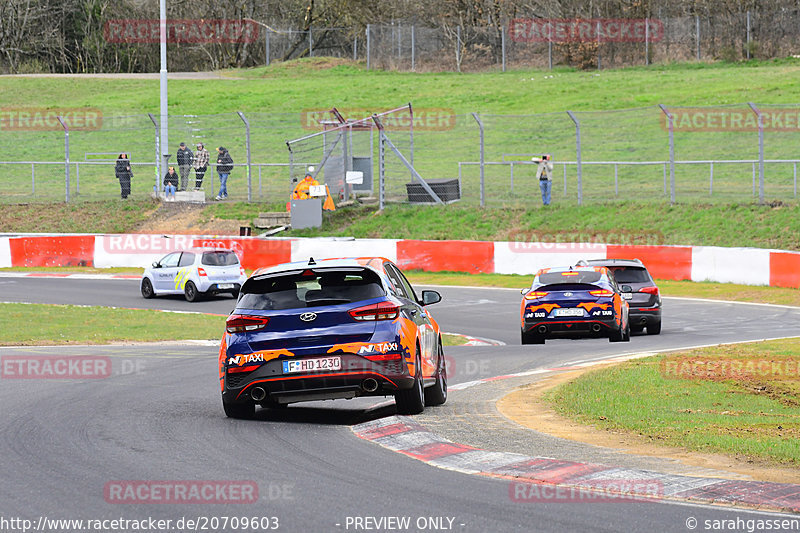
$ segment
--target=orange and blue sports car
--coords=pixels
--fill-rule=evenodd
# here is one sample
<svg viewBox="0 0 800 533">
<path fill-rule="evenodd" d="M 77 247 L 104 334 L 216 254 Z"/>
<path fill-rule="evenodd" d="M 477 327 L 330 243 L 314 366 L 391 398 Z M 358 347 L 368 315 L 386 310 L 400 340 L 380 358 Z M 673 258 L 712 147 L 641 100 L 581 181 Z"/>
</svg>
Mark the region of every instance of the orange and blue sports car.
<svg viewBox="0 0 800 533">
<path fill-rule="evenodd" d="M 447 397 L 447 376 L 439 326 L 425 306 L 441 301 L 440 293 L 430 290 L 423 290 L 419 297 L 398 267 L 385 258 L 356 258 L 288 263 L 255 271 L 242 286 L 236 307 L 227 320 L 219 354 L 219 373 L 224 411 L 228 417 L 249 418 L 254 414 L 256 405 L 268 408 L 284 407 L 290 403 L 330 399 L 348 399 L 360 396 L 394 396 L 398 412 L 402 414 L 419 414 L 427 406 L 443 404 Z"/>
<path fill-rule="evenodd" d="M 549 268 L 538 271 L 530 288 L 522 289 L 521 316 L 521 344 L 543 344 L 547 338 L 562 337 L 608 337 L 611 342 L 630 341 L 630 327 L 628 319 L 629 306 L 626 300 L 632 289 L 624 285 L 620 287 L 606 267 L 575 266 L 562 268 Z"/>
</svg>

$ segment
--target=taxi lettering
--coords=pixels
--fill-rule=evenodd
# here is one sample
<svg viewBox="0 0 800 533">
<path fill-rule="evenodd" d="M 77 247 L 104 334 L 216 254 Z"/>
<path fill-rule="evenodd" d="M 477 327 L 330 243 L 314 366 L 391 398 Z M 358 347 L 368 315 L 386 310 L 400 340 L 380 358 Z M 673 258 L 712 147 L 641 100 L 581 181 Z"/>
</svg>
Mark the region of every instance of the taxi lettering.
<svg viewBox="0 0 800 533">
<path fill-rule="evenodd" d="M 263 354 L 245 354 L 243 355 L 238 355 L 234 357 L 230 357 L 228 360 L 228 366 L 242 366 L 251 363 L 264 362 L 264 358 Z"/>
<path fill-rule="evenodd" d="M 365 345 L 359 348 L 358 352 L 359 354 L 372 353 L 378 352 L 381 353 L 386 353 L 390 351 L 397 351 L 398 347 L 397 343 L 380 343 L 376 344 L 371 344 Z"/>
</svg>

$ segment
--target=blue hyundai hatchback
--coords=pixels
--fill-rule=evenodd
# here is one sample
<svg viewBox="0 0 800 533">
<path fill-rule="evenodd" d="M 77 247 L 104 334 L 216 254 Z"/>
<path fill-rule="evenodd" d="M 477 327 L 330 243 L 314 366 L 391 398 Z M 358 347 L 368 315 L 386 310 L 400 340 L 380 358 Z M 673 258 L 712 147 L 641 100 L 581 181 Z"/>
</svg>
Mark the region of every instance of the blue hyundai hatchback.
<svg viewBox="0 0 800 533">
<path fill-rule="evenodd" d="M 289 263 L 255 271 L 242 286 L 236 307 L 227 320 L 219 354 L 219 376 L 224 410 L 228 417 L 249 418 L 254 414 L 256 405 L 269 408 L 283 407 L 295 402 L 353 398 L 359 396 L 394 396 L 399 414 L 421 413 L 425 406 L 444 404 L 447 396 L 447 375 L 439 326 L 426 307 L 442 299 L 437 291 L 423 290 L 419 297 L 398 267 L 385 258 L 357 258 Z"/>
<path fill-rule="evenodd" d="M 625 296 L 630 296 L 631 288 L 624 285 L 620 288 L 606 267 L 575 266 L 562 268 L 547 268 L 537 272 L 530 288 L 522 289 L 521 313 L 521 344 L 543 344 L 547 338 L 566 337 L 608 337 L 611 342 L 630 341 L 629 307 Z"/>
</svg>

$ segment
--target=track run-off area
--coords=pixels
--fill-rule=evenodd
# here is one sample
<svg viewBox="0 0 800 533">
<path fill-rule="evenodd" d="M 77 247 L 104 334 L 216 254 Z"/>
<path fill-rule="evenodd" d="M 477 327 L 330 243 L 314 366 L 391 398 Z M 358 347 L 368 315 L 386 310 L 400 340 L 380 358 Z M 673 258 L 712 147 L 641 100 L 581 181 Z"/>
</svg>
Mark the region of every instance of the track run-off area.
<svg viewBox="0 0 800 533">
<path fill-rule="evenodd" d="M 574 464 L 600 465 L 608 480 L 625 472 L 658 473 L 676 480 L 726 478 L 741 481 L 741 476 L 682 466 L 664 458 L 636 458 L 608 449 L 550 437 L 520 426 L 500 415 L 494 403 L 513 388 L 563 369 L 603 360 L 699 346 L 800 336 L 800 309 L 781 306 L 664 298 L 662 335 L 634 335 L 629 343 L 609 343 L 606 339 L 550 340 L 543 346 L 519 346 L 519 291 L 505 289 L 438 287 L 444 301 L 429 308 L 444 330 L 497 341 L 494 345 L 447 347 L 450 393 L 447 403 L 415 417 L 396 417 L 393 401 L 368 398 L 297 404 L 281 410 L 258 410 L 254 421 L 226 419 L 220 400 L 217 367 L 217 340 L 103 346 L 1 347 L 0 357 L 87 356 L 110 362 L 110 370 L 99 379 L 0 379 L 0 520 L 30 520 L 30 530 L 59 531 L 48 519 L 161 520 L 165 531 L 205 530 L 352 531 L 717 531 L 798 530 L 800 516 L 756 509 L 741 498 L 654 498 L 589 497 L 585 494 L 518 490 L 513 473 L 475 475 L 496 465 L 504 453 L 560 461 L 574 472 Z M 33 277 L 1 273 L 2 301 L 126 307 L 227 314 L 235 307 L 233 298 L 221 297 L 191 304 L 178 297 L 142 300 L 136 279 Z M 445 454 L 396 453 L 432 443 L 436 450 L 472 450 L 472 464 L 442 461 Z M 22 531 L 20 522 L 0 522 L 1 531 Z M 260 520 L 238 527 L 232 527 L 234 517 Z M 93 530 L 88 522 L 59 530 Z M 393 434 L 407 433 L 408 441 L 388 439 Z M 734 505 L 707 505 L 712 499 Z"/>
</svg>

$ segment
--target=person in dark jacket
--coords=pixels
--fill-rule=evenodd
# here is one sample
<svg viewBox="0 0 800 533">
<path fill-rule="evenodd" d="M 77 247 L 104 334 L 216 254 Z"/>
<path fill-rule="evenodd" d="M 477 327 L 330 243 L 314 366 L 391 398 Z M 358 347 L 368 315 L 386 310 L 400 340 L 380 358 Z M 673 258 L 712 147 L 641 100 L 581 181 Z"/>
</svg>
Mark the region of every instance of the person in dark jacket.
<svg viewBox="0 0 800 533">
<path fill-rule="evenodd" d="M 215 199 L 219 201 L 228 197 L 226 184 L 227 179 L 233 167 L 233 161 L 228 151 L 224 147 L 220 146 L 218 149 L 217 170 L 220 181 L 220 188 L 219 193 Z"/>
<path fill-rule="evenodd" d="M 177 162 L 180 174 L 180 186 L 178 190 L 183 191 L 187 190 L 189 174 L 193 161 L 194 155 L 184 142 L 181 142 L 177 154 Z"/>
<path fill-rule="evenodd" d="M 163 184 L 164 184 L 165 198 L 166 201 L 175 201 L 175 194 L 178 183 L 178 175 L 175 171 L 175 166 L 170 166 L 167 173 L 164 177 Z"/>
<path fill-rule="evenodd" d="M 116 161 L 115 170 L 115 174 L 120 183 L 121 193 L 121 198 L 125 199 L 130 195 L 131 189 L 131 184 L 132 172 L 129 160 L 126 153 L 121 153 Z"/>
</svg>

